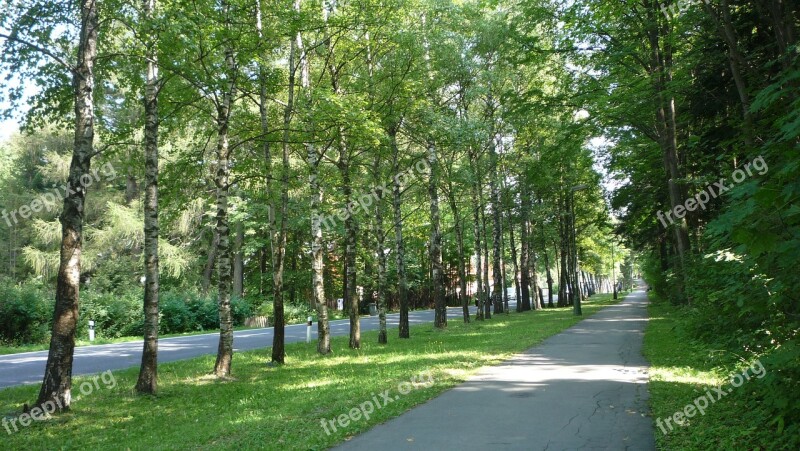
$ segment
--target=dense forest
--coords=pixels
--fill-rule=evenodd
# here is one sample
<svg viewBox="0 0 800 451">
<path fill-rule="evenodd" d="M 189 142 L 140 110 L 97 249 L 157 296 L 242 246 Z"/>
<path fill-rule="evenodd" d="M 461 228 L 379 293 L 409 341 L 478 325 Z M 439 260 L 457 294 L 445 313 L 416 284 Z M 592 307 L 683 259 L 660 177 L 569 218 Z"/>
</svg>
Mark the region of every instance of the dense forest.
<svg viewBox="0 0 800 451">
<path fill-rule="evenodd" d="M 267 316 L 275 328 L 270 360 L 285 364 L 284 326 L 313 316 L 318 332 L 317 353 L 331 354 L 329 321 L 350 318 L 349 348 L 362 347 L 358 318 L 373 306 L 381 320 L 380 344 L 410 338 L 409 310 L 434 308 L 436 328 L 447 329 L 446 307 L 461 307 L 464 322 L 486 321 L 513 308 L 518 312 L 569 306 L 580 316 L 583 298 L 629 288 L 640 271 L 654 297 L 682 308 L 693 338 L 748 360 L 759 358 L 770 371 L 755 393 L 770 429 L 797 433 L 800 416 L 800 277 L 800 207 L 800 77 L 797 3 L 783 0 L 571 0 L 361 0 L 357 1 L 123 0 L 5 0 L 0 15 L 0 39 L 7 118 L 18 120 L 22 129 L 0 144 L 0 342 L 12 346 L 49 343 L 49 358 L 37 404 L 52 400 L 69 407 L 73 351 L 93 319 L 99 338 L 144 337 L 144 349 L 136 391 L 158 392 L 158 335 L 219 329 L 219 347 L 212 373 L 223 379 L 236 373 L 233 330 L 251 317 Z M 401 312 L 398 330 L 387 327 L 386 313 Z"/>
</svg>

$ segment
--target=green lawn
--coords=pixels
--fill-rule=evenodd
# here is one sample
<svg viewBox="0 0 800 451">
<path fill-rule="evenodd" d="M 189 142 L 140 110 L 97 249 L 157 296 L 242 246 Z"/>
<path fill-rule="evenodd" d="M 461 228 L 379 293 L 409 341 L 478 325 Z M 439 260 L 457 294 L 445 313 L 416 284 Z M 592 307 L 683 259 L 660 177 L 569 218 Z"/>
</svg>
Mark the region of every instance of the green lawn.
<svg viewBox="0 0 800 451">
<path fill-rule="evenodd" d="M 233 364 L 234 381 L 218 381 L 208 375 L 214 361 L 212 356 L 160 365 L 160 391 L 158 397 L 138 397 L 132 391 L 138 368 L 114 372 L 115 388 L 100 381 L 92 392 L 74 403 L 71 412 L 46 421 L 37 421 L 2 439 L 3 449 L 41 449 L 59 446 L 65 449 L 299 449 L 324 449 L 400 414 L 463 381 L 482 366 L 496 363 L 578 322 L 570 307 L 518 314 L 499 315 L 489 321 L 466 324 L 452 320 L 446 331 L 436 331 L 430 324 L 411 327 L 411 340 L 398 340 L 393 330 L 387 347 L 376 344 L 377 332 L 362 333 L 362 350 L 354 351 L 347 348 L 347 337 L 333 338 L 333 356 L 316 356 L 314 344 L 299 343 L 287 345 L 287 364 L 282 367 L 268 367 L 268 350 L 236 353 Z M 362 418 L 327 434 L 321 424 L 321 420 L 332 420 L 373 399 L 384 402 L 380 394 L 387 390 L 399 398 L 371 414 L 369 419 Z M 26 386 L 0 390 L 0 414 L 17 416 L 23 403 L 34 400 L 38 386 Z M 609 295 L 598 295 L 584 304 L 584 318 L 613 302 Z M 420 378 L 434 381 L 430 388 L 418 384 L 406 395 L 399 395 L 400 383 Z M 86 377 L 74 380 L 74 396 L 81 385 L 88 386 Z"/>
<path fill-rule="evenodd" d="M 650 319 L 645 335 L 644 354 L 651 364 L 649 387 L 653 420 L 662 419 L 661 426 L 656 423 L 655 433 L 658 450 L 750 449 L 792 449 L 780 444 L 789 437 L 779 437 L 769 420 L 759 407 L 759 399 L 753 393 L 753 384 L 757 383 L 758 377 L 753 377 L 738 387 L 731 386 L 731 378 L 747 369 L 754 362 L 742 362 L 734 353 L 718 349 L 692 339 L 682 327 L 691 311 L 685 308 L 675 307 L 665 302 L 654 302 L 649 305 Z M 708 391 L 715 399 L 700 415 L 696 412 L 676 427 L 673 420 L 671 430 L 663 421 L 679 411 L 683 411 L 699 397 L 705 396 Z M 724 396 L 714 391 L 714 387 L 720 387 L 725 392 Z"/>
</svg>

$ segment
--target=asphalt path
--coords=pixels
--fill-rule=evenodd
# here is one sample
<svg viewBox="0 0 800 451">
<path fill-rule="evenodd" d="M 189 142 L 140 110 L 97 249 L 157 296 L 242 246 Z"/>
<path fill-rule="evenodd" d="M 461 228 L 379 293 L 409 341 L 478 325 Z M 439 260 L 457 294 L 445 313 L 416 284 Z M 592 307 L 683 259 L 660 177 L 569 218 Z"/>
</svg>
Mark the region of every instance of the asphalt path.
<svg viewBox="0 0 800 451">
<path fill-rule="evenodd" d="M 109 370 L 118 370 L 140 365 L 143 341 L 132 341 L 123 343 L 77 347 L 74 354 L 73 375 L 83 375 L 99 373 Z M 25 384 L 40 383 L 43 377 L 48 351 L 37 351 L 0 356 L 0 388 Z M 160 363 L 182 360 L 209 354 L 216 354 L 218 345 L 219 332 L 206 334 L 159 339 L 158 359 Z M 234 352 L 271 347 L 273 337 L 273 328 L 240 330 L 234 333 Z M 306 324 L 285 326 L 285 341 L 289 343 L 306 341 Z M 409 324 L 413 325 L 434 322 L 434 310 L 417 310 L 409 312 Z M 349 320 L 336 320 L 330 322 L 331 336 L 349 336 Z M 361 316 L 361 331 L 377 330 L 379 326 L 378 316 Z M 449 307 L 448 312 L 448 321 L 462 321 L 462 307 Z M 399 314 L 387 314 L 387 327 L 390 331 L 397 330 L 399 322 Z M 317 323 L 312 326 L 312 342 L 317 340 Z M 514 309 L 516 304 L 510 299 L 510 310 Z M 475 306 L 470 309 L 473 319 L 475 314 Z"/>
<path fill-rule="evenodd" d="M 649 415 L 647 381 L 647 363 L 641 354 L 644 329 L 648 319 L 646 293 L 641 288 L 616 305 L 609 306 L 587 319 L 497 366 L 484 368 L 466 382 L 419 406 L 344 443 L 335 449 L 342 451 L 386 449 L 397 450 L 548 450 L 655 450 L 654 429 Z"/>
</svg>

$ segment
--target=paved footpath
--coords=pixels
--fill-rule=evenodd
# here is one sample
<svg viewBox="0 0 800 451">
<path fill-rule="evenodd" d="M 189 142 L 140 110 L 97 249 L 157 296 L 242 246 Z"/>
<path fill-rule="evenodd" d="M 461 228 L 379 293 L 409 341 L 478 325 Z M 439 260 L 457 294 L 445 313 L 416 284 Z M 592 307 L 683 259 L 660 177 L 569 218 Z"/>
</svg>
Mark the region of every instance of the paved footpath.
<svg viewBox="0 0 800 451">
<path fill-rule="evenodd" d="M 639 290 L 627 296 L 620 304 L 608 307 L 586 320 L 497 366 L 484 368 L 466 382 L 430 401 L 339 446 L 340 450 L 405 449 L 421 450 L 655 450 L 654 431 L 648 412 L 647 363 L 641 354 L 644 328 L 647 320 L 645 291 Z"/>
</svg>

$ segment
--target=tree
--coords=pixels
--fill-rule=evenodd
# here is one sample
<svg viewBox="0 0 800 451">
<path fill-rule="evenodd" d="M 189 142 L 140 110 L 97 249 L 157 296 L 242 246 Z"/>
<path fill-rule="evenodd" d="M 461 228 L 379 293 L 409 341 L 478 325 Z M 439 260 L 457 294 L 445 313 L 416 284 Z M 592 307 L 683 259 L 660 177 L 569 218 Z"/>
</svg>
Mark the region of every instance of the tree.
<svg viewBox="0 0 800 451">
<path fill-rule="evenodd" d="M 37 60 L 43 56 L 54 62 L 62 73 L 67 72 L 72 77 L 72 93 L 74 112 L 74 141 L 63 211 L 60 218 L 61 226 L 61 243 L 51 341 L 42 385 L 37 400 L 37 405 L 55 404 L 55 411 L 69 410 L 71 401 L 71 384 L 73 356 L 80 295 L 81 258 L 83 243 L 83 224 L 86 189 L 83 177 L 90 177 L 90 163 L 94 154 L 95 116 L 94 106 L 95 68 L 98 52 L 98 35 L 99 29 L 98 6 L 95 0 L 85 0 L 80 3 L 79 13 L 80 23 L 75 62 L 68 63 L 67 58 L 53 53 L 47 46 L 48 42 L 37 42 L 37 36 L 48 36 L 58 18 L 46 15 L 45 11 L 51 11 L 46 4 L 36 3 L 25 5 L 13 4 L 0 17 L 0 24 L 12 32 L 0 35 L 6 42 L 4 61 L 33 54 L 38 55 Z M 54 7 L 55 13 L 69 17 L 69 11 Z M 35 26 L 35 17 L 47 17 L 43 25 Z"/>
<path fill-rule="evenodd" d="M 145 321 L 144 326 L 144 341 L 141 366 L 136 388 L 138 393 L 155 394 L 157 390 L 157 368 L 159 313 L 159 265 L 158 252 L 159 230 L 158 212 L 159 120 L 158 100 L 161 83 L 158 72 L 157 41 L 145 44 L 146 50 L 144 104 L 145 125 L 144 134 L 145 150 L 144 248 L 145 277 L 144 304 Z M 146 23 L 152 20 L 156 9 L 156 0 L 144 0 L 142 6 L 143 19 Z M 145 37 L 151 33 L 144 33 Z"/>
</svg>

